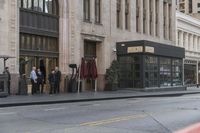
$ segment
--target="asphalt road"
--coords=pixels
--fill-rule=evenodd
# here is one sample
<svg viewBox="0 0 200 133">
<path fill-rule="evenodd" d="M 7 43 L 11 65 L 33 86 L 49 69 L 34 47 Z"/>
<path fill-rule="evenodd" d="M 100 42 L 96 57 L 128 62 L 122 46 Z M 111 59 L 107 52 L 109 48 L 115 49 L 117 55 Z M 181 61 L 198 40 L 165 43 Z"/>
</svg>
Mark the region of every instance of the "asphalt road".
<svg viewBox="0 0 200 133">
<path fill-rule="evenodd" d="M 185 95 L 187 96 L 173 97 L 142 98 L 132 99 L 128 99 L 108 101 L 101 101 L 78 103 L 57 104 L 53 105 L 35 106 L 18 107 L 6 108 L 0 108 L 0 133 L 170 133 L 178 130 L 193 124 L 200 122 L 200 95 Z"/>
</svg>

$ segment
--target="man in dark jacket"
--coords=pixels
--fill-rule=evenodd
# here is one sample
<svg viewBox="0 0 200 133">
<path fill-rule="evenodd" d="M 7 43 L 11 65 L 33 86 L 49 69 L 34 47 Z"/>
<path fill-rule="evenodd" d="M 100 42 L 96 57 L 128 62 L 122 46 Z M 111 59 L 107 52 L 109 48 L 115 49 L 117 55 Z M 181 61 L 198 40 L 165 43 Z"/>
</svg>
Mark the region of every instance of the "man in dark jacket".
<svg viewBox="0 0 200 133">
<path fill-rule="evenodd" d="M 44 82 L 44 76 L 40 69 L 37 69 L 37 73 L 36 73 L 38 78 L 37 81 L 38 88 L 37 86 L 37 88 L 40 93 L 43 94 Z M 40 90 L 40 88 L 41 88 L 41 89 Z"/>
<path fill-rule="evenodd" d="M 48 78 L 50 86 L 50 94 L 54 93 L 55 94 L 56 93 L 55 86 L 55 80 L 56 82 L 55 77 L 55 72 L 56 71 L 52 70 L 51 73 L 50 73 Z"/>
<path fill-rule="evenodd" d="M 8 80 L 7 85 L 8 89 L 8 93 L 10 96 L 10 84 L 11 76 L 9 70 L 8 66 L 7 68 L 6 66 L 5 69 L 3 73 L 4 74 L 8 76 Z"/>
<path fill-rule="evenodd" d="M 60 91 L 60 85 L 61 77 L 61 73 L 58 67 L 55 67 L 55 85 L 56 93 L 59 93 Z"/>
</svg>

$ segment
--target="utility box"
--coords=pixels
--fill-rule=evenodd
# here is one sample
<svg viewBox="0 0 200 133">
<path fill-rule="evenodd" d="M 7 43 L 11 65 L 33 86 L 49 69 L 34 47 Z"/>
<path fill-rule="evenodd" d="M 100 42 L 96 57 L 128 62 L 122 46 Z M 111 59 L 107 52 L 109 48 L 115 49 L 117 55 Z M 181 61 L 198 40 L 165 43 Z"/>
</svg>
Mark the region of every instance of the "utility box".
<svg viewBox="0 0 200 133">
<path fill-rule="evenodd" d="M 3 74 L 0 74 L 0 97 L 7 97 L 8 95 L 8 76 Z"/>
</svg>

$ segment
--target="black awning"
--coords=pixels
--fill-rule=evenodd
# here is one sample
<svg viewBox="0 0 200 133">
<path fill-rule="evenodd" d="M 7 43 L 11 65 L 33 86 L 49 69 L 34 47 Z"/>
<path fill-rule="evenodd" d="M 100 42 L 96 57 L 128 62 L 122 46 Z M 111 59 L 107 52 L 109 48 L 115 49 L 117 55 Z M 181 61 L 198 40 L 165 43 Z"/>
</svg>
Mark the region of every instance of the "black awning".
<svg viewBox="0 0 200 133">
<path fill-rule="evenodd" d="M 145 40 L 140 40 L 136 41 L 120 42 L 117 42 L 116 46 L 117 50 L 117 55 L 123 55 L 132 54 L 143 53 L 156 55 L 163 56 L 179 58 L 185 58 L 185 49 L 183 48 L 170 45 L 160 43 L 156 42 L 149 41 Z"/>
</svg>

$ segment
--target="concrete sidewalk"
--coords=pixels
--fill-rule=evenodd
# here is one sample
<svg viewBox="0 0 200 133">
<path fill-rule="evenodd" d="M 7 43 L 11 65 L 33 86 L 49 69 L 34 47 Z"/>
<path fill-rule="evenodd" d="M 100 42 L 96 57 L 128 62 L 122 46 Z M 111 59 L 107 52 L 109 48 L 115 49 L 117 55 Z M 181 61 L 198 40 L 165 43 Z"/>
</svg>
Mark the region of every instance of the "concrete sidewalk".
<svg viewBox="0 0 200 133">
<path fill-rule="evenodd" d="M 85 92 L 77 94 L 78 93 L 70 94 L 48 95 L 43 95 L 23 96 L 11 96 L 3 98 L 0 98 L 0 107 L 10 107 L 19 106 L 38 105 L 48 104 L 65 103 L 77 102 L 96 101 L 105 100 L 124 99 L 128 98 L 153 97 L 167 97 L 185 95 L 192 94 L 196 94 L 200 93 L 200 88 L 193 87 L 189 87 L 186 91 L 171 91 L 151 92 L 144 92 L 129 90 L 108 91 L 102 92 Z"/>
</svg>

